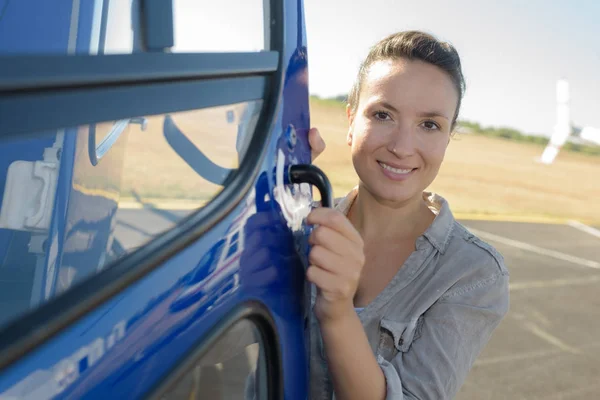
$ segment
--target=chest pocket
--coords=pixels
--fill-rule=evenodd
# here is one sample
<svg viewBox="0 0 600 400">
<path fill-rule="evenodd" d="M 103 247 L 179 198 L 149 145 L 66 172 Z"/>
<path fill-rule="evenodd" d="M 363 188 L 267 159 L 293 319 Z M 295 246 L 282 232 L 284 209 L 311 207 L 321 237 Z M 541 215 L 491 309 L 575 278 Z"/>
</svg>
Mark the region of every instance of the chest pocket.
<svg viewBox="0 0 600 400">
<path fill-rule="evenodd" d="M 423 316 L 405 322 L 401 322 L 383 318 L 380 323 L 378 350 L 378 354 L 386 360 L 390 361 L 400 352 L 408 352 L 412 343 L 419 337 L 423 321 Z"/>
</svg>

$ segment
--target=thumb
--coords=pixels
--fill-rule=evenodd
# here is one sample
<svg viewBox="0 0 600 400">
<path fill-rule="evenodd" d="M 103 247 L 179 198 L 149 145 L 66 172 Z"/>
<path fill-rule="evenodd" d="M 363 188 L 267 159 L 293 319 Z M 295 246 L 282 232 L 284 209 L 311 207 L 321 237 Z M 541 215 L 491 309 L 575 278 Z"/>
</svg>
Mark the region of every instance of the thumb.
<svg viewBox="0 0 600 400">
<path fill-rule="evenodd" d="M 311 148 L 311 158 L 313 162 L 325 149 L 326 145 L 317 128 L 311 128 L 308 134 L 308 138 L 309 144 Z"/>
</svg>

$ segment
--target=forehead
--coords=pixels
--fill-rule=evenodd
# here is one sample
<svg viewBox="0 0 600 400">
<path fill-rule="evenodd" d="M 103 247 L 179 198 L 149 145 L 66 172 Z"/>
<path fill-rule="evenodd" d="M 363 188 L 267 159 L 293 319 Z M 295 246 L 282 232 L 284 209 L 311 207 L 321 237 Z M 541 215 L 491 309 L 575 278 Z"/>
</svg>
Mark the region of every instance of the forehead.
<svg viewBox="0 0 600 400">
<path fill-rule="evenodd" d="M 449 118 L 453 116 L 458 100 L 458 93 L 449 75 L 439 67 L 419 60 L 396 59 L 398 60 L 387 60 L 375 62 L 369 69 L 361 86 L 360 99 L 360 104 L 368 104 L 377 101 L 385 101 L 399 107 L 407 107 L 422 111 L 434 111 L 443 112 Z"/>
</svg>

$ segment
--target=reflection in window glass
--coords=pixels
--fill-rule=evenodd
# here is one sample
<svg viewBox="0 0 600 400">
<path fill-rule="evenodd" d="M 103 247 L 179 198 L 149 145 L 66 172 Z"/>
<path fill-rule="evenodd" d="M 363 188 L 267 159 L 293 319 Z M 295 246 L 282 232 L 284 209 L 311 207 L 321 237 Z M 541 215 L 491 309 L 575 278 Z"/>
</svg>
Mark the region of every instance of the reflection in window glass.
<svg viewBox="0 0 600 400">
<path fill-rule="evenodd" d="M 105 27 L 99 33 L 100 53 L 107 54 L 111 54 L 130 53 L 139 47 L 140 26 L 139 21 L 139 0 L 110 0 L 105 2 L 105 7 L 107 7 L 103 14 Z"/>
<path fill-rule="evenodd" d="M 237 241 L 231 243 L 227 254 L 227 258 L 228 258 L 237 253 L 238 249 L 238 245 L 239 246 Z"/>
<path fill-rule="evenodd" d="M 265 43 L 269 35 L 265 30 L 264 21 L 268 21 L 268 1 L 258 0 L 223 0 L 218 2 L 207 0 L 173 0 L 174 11 L 175 43 L 174 52 L 231 52 L 268 50 L 269 46 Z"/>
<path fill-rule="evenodd" d="M 222 184 L 229 173 L 237 168 L 257 121 L 261 102 L 252 102 L 146 118 L 144 132 L 141 124 L 131 125 L 123 169 L 120 201 L 116 217 L 115 238 L 121 247 L 129 250 L 140 246 L 156 235 L 172 227 L 179 220 L 206 203 L 222 190 Z"/>
<path fill-rule="evenodd" d="M 0 141 L 0 325 L 68 289 L 81 280 L 105 268 L 108 264 L 174 226 L 183 218 L 204 205 L 219 193 L 227 176 L 237 168 L 256 123 L 262 102 L 257 101 L 163 115 L 138 117 L 40 133 L 33 139 Z"/>
<path fill-rule="evenodd" d="M 254 324 L 247 320 L 240 320 L 214 344 L 210 346 L 210 350 L 195 363 L 192 368 L 179 381 L 175 382 L 161 398 L 165 400 L 172 399 L 212 399 L 216 400 L 225 399 L 254 399 L 265 398 L 267 385 L 265 355 L 258 330 Z"/>
<path fill-rule="evenodd" d="M 80 0 L 53 2 L 45 0 L 0 0 L 0 54 L 125 54 L 141 50 L 142 33 L 140 0 Z M 268 20 L 268 1 L 258 0 L 223 0 L 218 2 L 205 0 L 173 0 L 175 45 L 172 52 L 232 52 L 268 50 Z"/>
<path fill-rule="evenodd" d="M 17 1 L 13 0 L 0 0 L 0 54 L 8 55 L 29 54 L 99 54 L 130 53 L 139 48 L 139 44 L 141 30 L 140 25 L 139 0 L 94 0 L 86 1 L 80 0 L 53 2 L 42 0 Z"/>
</svg>

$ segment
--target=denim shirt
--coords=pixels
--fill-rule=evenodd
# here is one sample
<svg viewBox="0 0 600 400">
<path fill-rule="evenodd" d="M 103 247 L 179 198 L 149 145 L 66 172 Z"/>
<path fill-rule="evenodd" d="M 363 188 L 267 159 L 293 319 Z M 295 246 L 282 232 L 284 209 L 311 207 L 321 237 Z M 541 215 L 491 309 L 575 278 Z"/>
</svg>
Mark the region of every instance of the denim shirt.
<svg viewBox="0 0 600 400">
<path fill-rule="evenodd" d="M 385 376 L 387 389 L 387 399 L 452 399 L 457 393 L 475 360 L 508 310 L 509 304 L 509 275 L 501 255 L 491 246 L 475 236 L 455 220 L 446 201 L 438 195 L 424 192 L 424 199 L 436 216 L 432 224 L 416 242 L 416 248 L 386 287 L 371 303 L 357 312 L 374 354 Z M 311 325 L 311 400 L 331 399 L 334 395 L 317 320 L 313 317 Z M 357 194 L 357 188 L 336 204 L 336 208 L 346 215 Z M 317 290 L 313 290 L 313 306 Z"/>
</svg>

